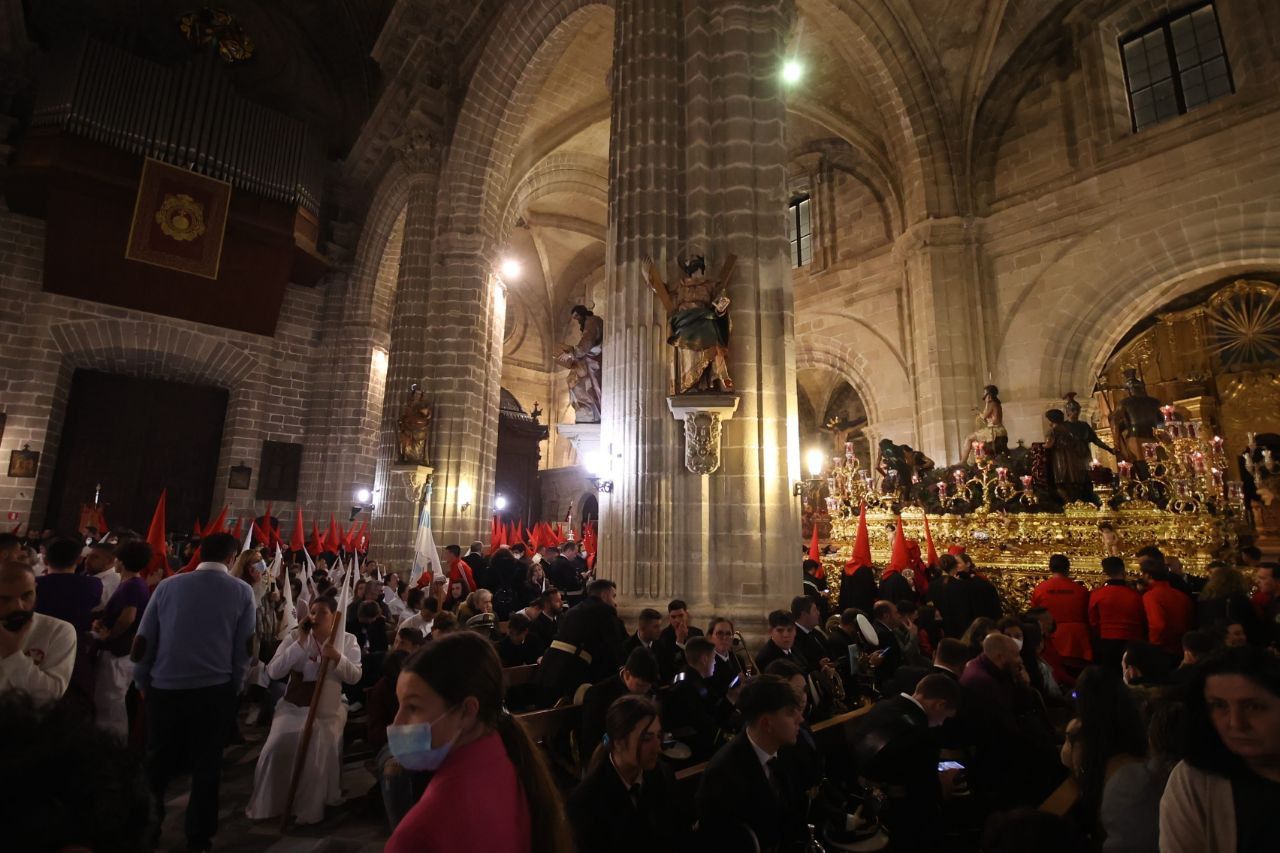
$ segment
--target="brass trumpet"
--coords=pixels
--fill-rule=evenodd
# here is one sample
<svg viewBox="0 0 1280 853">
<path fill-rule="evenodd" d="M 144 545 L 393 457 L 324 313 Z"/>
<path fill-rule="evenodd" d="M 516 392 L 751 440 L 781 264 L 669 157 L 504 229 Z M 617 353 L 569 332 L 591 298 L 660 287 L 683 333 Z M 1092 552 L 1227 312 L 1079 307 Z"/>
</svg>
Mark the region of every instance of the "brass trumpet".
<svg viewBox="0 0 1280 853">
<path fill-rule="evenodd" d="M 735 630 L 733 634 L 733 641 L 732 652 L 737 659 L 740 667 L 746 676 L 754 676 L 759 674 L 759 672 L 743 636 L 740 631 Z"/>
</svg>

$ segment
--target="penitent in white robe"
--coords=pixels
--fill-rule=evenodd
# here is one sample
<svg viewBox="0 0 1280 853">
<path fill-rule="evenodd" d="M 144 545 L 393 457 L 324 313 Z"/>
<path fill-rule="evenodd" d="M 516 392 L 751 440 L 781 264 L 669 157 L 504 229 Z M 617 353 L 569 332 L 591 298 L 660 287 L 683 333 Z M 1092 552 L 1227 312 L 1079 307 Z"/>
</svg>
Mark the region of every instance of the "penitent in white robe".
<svg viewBox="0 0 1280 853">
<path fill-rule="evenodd" d="M 317 823 L 324 818 L 324 807 L 342 803 L 340 779 L 342 743 L 347 711 L 341 700 L 341 683 L 354 684 L 361 678 L 360 649 L 354 637 L 344 633 L 340 647 L 342 659 L 330 665 L 321 693 L 311 738 L 292 809 L 297 824 Z M 283 700 L 277 704 L 269 734 L 261 752 L 255 770 L 254 790 L 246 814 L 251 819 L 277 818 L 283 814 L 296 755 L 308 709 Z M 322 658 L 319 646 L 312 636 L 299 643 L 299 632 L 295 631 L 277 650 L 267 667 L 267 674 L 274 679 L 283 679 L 292 671 L 299 671 L 308 682 L 317 678 Z"/>
</svg>

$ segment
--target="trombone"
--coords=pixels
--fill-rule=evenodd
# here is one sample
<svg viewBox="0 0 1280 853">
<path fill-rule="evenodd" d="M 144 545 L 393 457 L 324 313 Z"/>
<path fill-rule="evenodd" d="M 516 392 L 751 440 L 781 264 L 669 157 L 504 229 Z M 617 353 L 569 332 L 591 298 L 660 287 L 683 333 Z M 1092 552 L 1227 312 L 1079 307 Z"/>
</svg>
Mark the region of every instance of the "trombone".
<svg viewBox="0 0 1280 853">
<path fill-rule="evenodd" d="M 734 630 L 732 651 L 745 676 L 754 676 L 759 674 L 753 658 L 745 641 L 740 631 Z"/>
</svg>

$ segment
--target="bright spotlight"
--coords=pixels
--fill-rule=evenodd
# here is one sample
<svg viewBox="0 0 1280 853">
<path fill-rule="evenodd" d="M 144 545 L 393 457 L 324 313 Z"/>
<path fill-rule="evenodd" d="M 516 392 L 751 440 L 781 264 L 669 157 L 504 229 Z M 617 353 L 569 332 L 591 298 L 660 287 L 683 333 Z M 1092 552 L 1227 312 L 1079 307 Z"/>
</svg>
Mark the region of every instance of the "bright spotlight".
<svg viewBox="0 0 1280 853">
<path fill-rule="evenodd" d="M 504 280 L 511 281 L 518 279 L 522 272 L 522 266 L 520 262 L 514 258 L 507 257 L 502 260 L 500 266 L 500 274 Z"/>
<path fill-rule="evenodd" d="M 508 502 L 507 498 L 500 493 L 495 496 L 495 507 L 496 511 L 501 512 L 507 508 Z"/>
<path fill-rule="evenodd" d="M 359 488 L 355 494 L 356 501 L 361 504 L 366 504 L 370 503 L 372 495 L 371 490 L 367 488 Z"/>
<path fill-rule="evenodd" d="M 782 78 L 785 83 L 790 84 L 794 84 L 800 81 L 804 73 L 804 67 L 796 60 L 787 60 L 784 64 L 782 70 Z"/>
<path fill-rule="evenodd" d="M 593 450 L 587 452 L 583 461 L 588 474 L 593 477 L 602 478 L 607 475 L 607 460 L 604 453 L 599 450 Z"/>
<path fill-rule="evenodd" d="M 811 448 L 806 454 L 806 464 L 811 477 L 815 479 L 819 478 L 822 474 L 825 458 L 823 451 L 817 448 Z"/>
</svg>

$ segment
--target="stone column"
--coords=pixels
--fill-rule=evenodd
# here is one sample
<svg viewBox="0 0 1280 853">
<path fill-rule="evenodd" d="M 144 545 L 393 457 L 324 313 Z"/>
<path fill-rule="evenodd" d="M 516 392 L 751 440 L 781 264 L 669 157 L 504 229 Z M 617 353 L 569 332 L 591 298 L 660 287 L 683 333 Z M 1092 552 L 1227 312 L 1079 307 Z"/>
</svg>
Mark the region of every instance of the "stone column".
<svg viewBox="0 0 1280 853">
<path fill-rule="evenodd" d="M 414 540 L 418 521 L 419 505 L 411 489 L 394 471 L 398 458 L 398 420 L 409 388 L 414 384 L 424 385 L 431 366 L 427 354 L 431 326 L 427 309 L 438 172 L 440 164 L 439 146 L 431 136 L 421 135 L 401 146 L 400 154 L 412 181 L 408 194 L 399 269 L 391 320 L 391 338 L 388 358 L 385 400 L 380 413 L 380 431 L 372 543 L 383 560 L 400 570 L 412 565 Z M 429 442 L 429 453 L 435 446 L 434 431 Z"/>
<path fill-rule="evenodd" d="M 940 466 L 960 461 L 962 440 L 973 431 L 976 417 L 972 409 L 981 407 L 982 387 L 993 382 L 987 376 L 986 333 L 980 287 L 977 237 L 972 220 L 950 218 L 929 220 L 916 224 L 897 240 L 893 250 L 901 268 L 905 286 L 916 400 L 917 436 L 919 447 Z"/>
<path fill-rule="evenodd" d="M 798 472 L 792 306 L 785 230 L 784 107 L 777 77 L 791 9 L 788 2 L 692 0 L 683 11 L 663 0 L 619 0 L 616 12 L 605 357 L 603 445 L 612 462 L 613 494 L 602 495 L 601 573 L 619 582 L 631 608 L 681 595 L 704 616 L 714 606 L 757 617 L 768 603 L 781 602 L 798 590 L 799 533 L 789 489 Z M 713 475 L 693 475 L 684 468 L 682 426 L 671 417 L 664 398 L 671 390 L 673 372 L 664 313 L 644 285 L 639 261 L 652 255 L 668 280 L 676 274 L 675 259 L 688 240 L 706 255 L 712 275 L 730 252 L 738 258 L 729 292 L 732 308 L 731 370 L 742 400 L 737 414 L 724 426 L 721 469 Z"/>
<path fill-rule="evenodd" d="M 506 289 L 493 272 L 493 261 L 476 235 L 448 232 L 436 236 L 426 308 L 428 322 L 419 329 L 428 370 L 422 383 L 434 407 L 430 460 L 433 467 L 432 524 L 437 545 L 460 543 L 464 548 L 472 539 L 486 540 L 493 504 Z"/>
<path fill-rule="evenodd" d="M 790 485 L 800 477 L 792 280 L 786 231 L 787 205 L 785 107 L 780 74 L 786 39 L 796 13 L 790 0 L 702 0 L 690 7 L 688 66 L 690 89 L 686 114 L 690 135 L 691 167 L 688 177 L 689 199 L 706 199 L 690 220 L 690 241 L 704 247 L 715 271 L 728 253 L 738 258 L 728 292 L 731 299 L 731 372 L 742 401 L 735 416 L 723 426 L 721 471 L 703 479 L 700 491 L 686 497 L 705 506 L 689 558 L 689 589 L 703 593 L 715 607 L 758 619 L 766 610 L 786 604 L 799 590 L 800 532 Z"/>
</svg>

